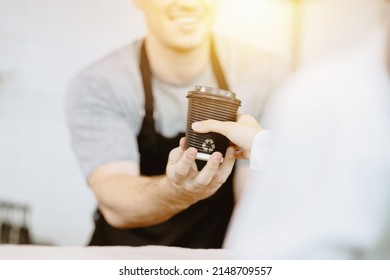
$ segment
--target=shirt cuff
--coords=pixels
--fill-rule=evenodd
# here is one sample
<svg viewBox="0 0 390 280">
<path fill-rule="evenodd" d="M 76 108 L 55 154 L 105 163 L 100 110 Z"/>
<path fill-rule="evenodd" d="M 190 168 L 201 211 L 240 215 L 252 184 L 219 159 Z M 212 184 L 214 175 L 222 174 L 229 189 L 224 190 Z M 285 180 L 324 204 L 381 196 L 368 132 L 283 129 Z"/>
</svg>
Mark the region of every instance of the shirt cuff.
<svg viewBox="0 0 390 280">
<path fill-rule="evenodd" d="M 270 141 L 270 137 L 271 133 L 270 130 L 263 129 L 257 133 L 253 141 L 252 146 L 250 158 L 250 168 L 254 170 L 261 171 L 265 171 L 267 165 L 267 160 L 270 147 L 269 143 Z"/>
</svg>

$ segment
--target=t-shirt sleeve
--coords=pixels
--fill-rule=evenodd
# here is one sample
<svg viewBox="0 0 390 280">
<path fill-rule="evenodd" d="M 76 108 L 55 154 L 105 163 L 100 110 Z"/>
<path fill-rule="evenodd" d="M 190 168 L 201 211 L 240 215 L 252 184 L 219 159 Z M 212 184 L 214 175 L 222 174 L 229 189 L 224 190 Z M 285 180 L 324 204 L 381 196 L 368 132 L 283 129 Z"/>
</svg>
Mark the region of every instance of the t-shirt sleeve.
<svg viewBox="0 0 390 280">
<path fill-rule="evenodd" d="M 84 176 L 88 178 L 94 170 L 102 164 L 114 161 L 128 160 L 138 162 L 139 159 L 136 128 L 130 124 L 120 100 L 114 94 L 108 82 L 101 78 L 95 78 L 79 76 L 70 83 L 67 91 L 66 100 L 66 112 L 68 125 L 70 129 L 72 146 L 81 167 Z"/>
</svg>

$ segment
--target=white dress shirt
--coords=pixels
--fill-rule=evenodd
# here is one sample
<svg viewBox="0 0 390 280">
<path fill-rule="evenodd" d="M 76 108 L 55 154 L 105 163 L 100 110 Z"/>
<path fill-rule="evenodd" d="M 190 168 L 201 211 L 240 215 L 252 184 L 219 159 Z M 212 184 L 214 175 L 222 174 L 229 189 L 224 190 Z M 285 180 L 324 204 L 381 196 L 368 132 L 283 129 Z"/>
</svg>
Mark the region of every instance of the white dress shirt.
<svg viewBox="0 0 390 280">
<path fill-rule="evenodd" d="M 279 93 L 269 105 L 266 116 L 265 130 L 259 132 L 254 141 L 251 157 L 252 178 L 243 197 L 236 208 L 225 242 L 225 247 L 234 250 L 237 258 L 264 259 L 390 259 L 390 83 L 385 61 L 385 31 L 379 27 L 361 44 L 344 50 L 331 58 L 301 70 Z"/>
</svg>

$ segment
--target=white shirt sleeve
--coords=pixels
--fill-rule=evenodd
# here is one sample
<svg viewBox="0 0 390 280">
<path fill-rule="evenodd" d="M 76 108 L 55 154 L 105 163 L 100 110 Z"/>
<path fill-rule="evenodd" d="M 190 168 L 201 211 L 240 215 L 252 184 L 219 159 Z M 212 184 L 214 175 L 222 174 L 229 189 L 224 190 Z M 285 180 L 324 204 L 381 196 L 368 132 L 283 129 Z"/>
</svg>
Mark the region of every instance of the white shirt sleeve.
<svg viewBox="0 0 390 280">
<path fill-rule="evenodd" d="M 252 177 L 244 195 L 236 207 L 225 242 L 224 247 L 233 250 L 238 258 L 253 259 L 351 259 L 390 258 L 390 190 L 389 186 L 390 162 L 390 148 L 389 88 L 387 77 L 381 81 L 381 75 L 374 72 L 375 67 L 359 57 L 351 57 L 349 61 L 336 60 L 320 68 L 304 72 L 285 91 L 280 94 L 280 98 L 273 108 L 272 125 L 257 134 L 254 140 L 251 155 Z"/>
<path fill-rule="evenodd" d="M 269 149 L 271 145 L 270 140 L 271 142 L 271 131 L 266 129 L 263 129 L 257 133 L 253 141 L 252 146 L 250 158 L 250 168 L 257 171 L 265 171 L 267 167 L 267 161 L 269 154 L 270 150 Z"/>
</svg>

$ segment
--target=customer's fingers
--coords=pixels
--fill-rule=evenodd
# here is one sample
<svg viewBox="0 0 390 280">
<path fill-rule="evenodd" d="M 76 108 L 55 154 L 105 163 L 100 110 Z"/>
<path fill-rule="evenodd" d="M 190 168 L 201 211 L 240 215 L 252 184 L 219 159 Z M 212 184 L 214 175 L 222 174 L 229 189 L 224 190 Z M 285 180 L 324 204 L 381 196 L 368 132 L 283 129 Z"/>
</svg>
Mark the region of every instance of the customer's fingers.
<svg viewBox="0 0 390 280">
<path fill-rule="evenodd" d="M 258 127 L 260 130 L 260 126 L 259 124 L 253 116 L 246 114 L 242 114 L 244 115 L 239 115 L 237 119 L 237 122 L 242 124 L 246 124 L 250 125 L 254 127 Z"/>
<path fill-rule="evenodd" d="M 236 123 L 234 122 L 223 122 L 215 120 L 207 120 L 199 122 L 194 122 L 192 125 L 192 129 L 197 132 L 202 133 L 206 133 L 211 131 L 219 133 L 225 136 L 227 136 L 232 129 L 234 129 Z"/>
</svg>

